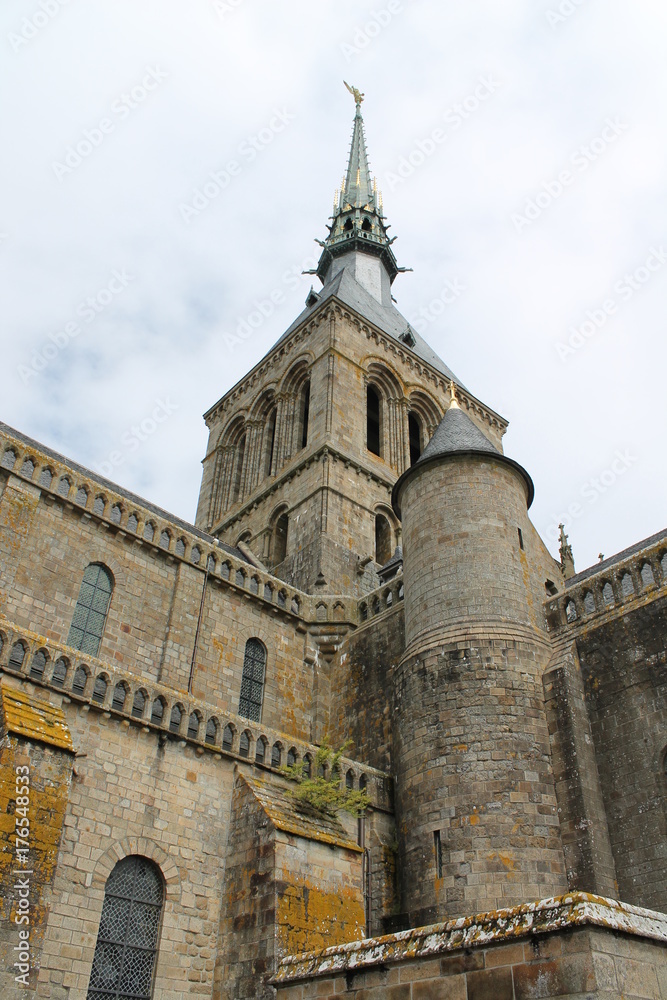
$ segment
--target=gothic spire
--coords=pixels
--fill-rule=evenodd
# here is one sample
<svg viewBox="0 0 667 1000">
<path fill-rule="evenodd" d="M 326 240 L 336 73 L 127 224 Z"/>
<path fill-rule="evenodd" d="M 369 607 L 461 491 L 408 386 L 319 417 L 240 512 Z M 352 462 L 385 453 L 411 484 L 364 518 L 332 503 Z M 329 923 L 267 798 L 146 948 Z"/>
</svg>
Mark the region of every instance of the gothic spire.
<svg viewBox="0 0 667 1000">
<path fill-rule="evenodd" d="M 391 246 L 395 238 L 388 238 L 381 196 L 377 189 L 377 183 L 371 176 L 368 160 L 361 107 L 364 96 L 357 88 L 344 83 L 355 99 L 355 114 L 347 169 L 340 190 L 336 192 L 329 234 L 325 241 L 318 241 L 323 249 L 316 272 L 324 284 L 334 258 L 357 251 L 380 258 L 392 283 L 397 273 L 407 269 L 398 267 Z"/>
</svg>

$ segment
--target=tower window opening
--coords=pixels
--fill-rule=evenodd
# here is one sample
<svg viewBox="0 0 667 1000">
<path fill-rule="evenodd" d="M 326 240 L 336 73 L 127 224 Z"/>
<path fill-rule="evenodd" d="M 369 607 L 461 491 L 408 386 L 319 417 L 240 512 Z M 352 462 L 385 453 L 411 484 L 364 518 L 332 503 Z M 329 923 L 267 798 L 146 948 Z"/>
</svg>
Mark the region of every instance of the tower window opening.
<svg viewBox="0 0 667 1000">
<path fill-rule="evenodd" d="M 378 456 L 381 454 L 380 445 L 380 398 L 375 388 L 369 385 L 367 388 L 367 449 L 372 453 Z"/>
<path fill-rule="evenodd" d="M 246 439 L 245 433 L 237 446 L 236 460 L 234 470 L 234 475 L 232 487 L 232 503 L 235 503 L 239 498 L 241 490 L 241 480 L 245 453 Z"/>
<path fill-rule="evenodd" d="M 301 432 L 301 439 L 300 444 L 301 448 L 305 448 L 307 444 L 308 440 L 309 408 L 310 404 L 310 381 L 308 381 L 303 388 L 301 396 L 300 408 Z"/>
<path fill-rule="evenodd" d="M 372 226 L 370 220 L 366 217 L 365 217 L 362 223 L 362 230 L 365 232 L 369 232 L 372 230 Z"/>
<path fill-rule="evenodd" d="M 521 550 L 523 551 L 524 549 L 524 543 L 522 531 L 520 528 L 517 528 L 519 544 Z"/>
<path fill-rule="evenodd" d="M 287 544 L 289 524 L 289 518 L 287 512 L 282 512 L 275 522 L 273 536 L 273 566 L 277 566 L 285 560 L 287 552 Z"/>
<path fill-rule="evenodd" d="M 409 442 L 410 458 L 410 465 L 414 465 L 420 457 L 422 448 L 421 445 L 421 428 L 419 420 L 414 413 L 408 413 Z"/>
<path fill-rule="evenodd" d="M 352 231 L 353 227 L 353 225 L 352 220 L 348 218 L 343 227 L 344 231 L 348 232 Z"/>
<path fill-rule="evenodd" d="M 380 566 L 384 566 L 389 560 L 392 554 L 392 546 L 391 527 L 386 517 L 381 514 L 376 514 L 375 519 L 375 560 Z"/>
<path fill-rule="evenodd" d="M 264 473 L 266 477 L 270 476 L 273 468 L 275 444 L 276 432 L 276 422 L 277 412 L 274 406 L 269 415 L 266 430 L 266 441 L 265 464 Z"/>
<path fill-rule="evenodd" d="M 433 835 L 434 837 L 434 844 L 436 868 L 436 877 L 439 879 L 443 878 L 443 855 L 442 850 L 441 835 L 439 830 L 435 830 Z"/>
</svg>

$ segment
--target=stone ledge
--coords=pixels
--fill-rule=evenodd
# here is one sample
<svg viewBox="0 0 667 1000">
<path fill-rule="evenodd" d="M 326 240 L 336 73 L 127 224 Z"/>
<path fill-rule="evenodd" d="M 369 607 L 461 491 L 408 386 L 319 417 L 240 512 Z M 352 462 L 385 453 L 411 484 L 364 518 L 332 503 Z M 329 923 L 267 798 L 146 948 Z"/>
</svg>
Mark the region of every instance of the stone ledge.
<svg viewBox="0 0 667 1000">
<path fill-rule="evenodd" d="M 667 915 L 637 907 L 607 898 L 581 892 L 577 892 L 514 907 L 490 912 L 330 948 L 321 951 L 284 958 L 271 982 L 275 985 L 371 968 L 440 954 L 496 944 L 530 936 L 579 927 L 592 926 L 667 943 Z"/>
</svg>

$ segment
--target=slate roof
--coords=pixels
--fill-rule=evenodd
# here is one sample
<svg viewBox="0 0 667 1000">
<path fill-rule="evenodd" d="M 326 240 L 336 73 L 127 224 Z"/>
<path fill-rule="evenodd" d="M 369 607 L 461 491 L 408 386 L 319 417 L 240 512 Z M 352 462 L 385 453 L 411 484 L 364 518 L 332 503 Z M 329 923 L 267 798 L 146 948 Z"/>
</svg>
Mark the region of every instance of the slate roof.
<svg viewBox="0 0 667 1000">
<path fill-rule="evenodd" d="M 317 302 L 306 307 L 276 343 L 275 347 L 289 336 L 326 300 L 336 298 L 362 316 L 388 336 L 398 341 L 409 325 L 407 320 L 394 305 L 384 306 L 376 299 L 356 280 L 347 267 L 343 267 L 319 292 Z M 464 388 L 463 384 L 412 326 L 411 331 L 415 341 L 414 346 L 410 347 L 401 341 L 401 348 L 408 353 L 412 353 L 444 375 L 449 380 L 453 380 Z"/>
<path fill-rule="evenodd" d="M 490 452 L 497 455 L 502 454 L 484 434 L 470 418 L 466 412 L 457 406 L 450 406 L 427 445 L 416 464 L 420 464 L 438 456 L 459 452 L 475 451 Z"/>
<path fill-rule="evenodd" d="M 528 490 L 527 502 L 529 508 L 534 498 L 534 486 L 531 478 L 522 466 L 499 451 L 458 405 L 450 405 L 443 418 L 417 462 L 403 473 L 394 485 L 392 492 L 392 505 L 396 514 L 401 517 L 399 498 L 400 492 L 405 482 L 415 469 L 439 458 L 457 454 L 468 455 L 490 454 L 503 463 L 512 466 L 522 475 Z"/>
<path fill-rule="evenodd" d="M 103 477 L 63 455 L 0 421 L 0 431 L 20 441 L 32 449 L 51 458 L 100 485 L 101 487 L 109 489 L 136 505 L 145 509 L 200 538 L 212 546 L 216 546 L 244 562 L 250 564 L 249 560 L 239 549 L 225 544 L 192 524 L 161 508 L 147 500 L 129 491 L 118 484 Z"/>
</svg>

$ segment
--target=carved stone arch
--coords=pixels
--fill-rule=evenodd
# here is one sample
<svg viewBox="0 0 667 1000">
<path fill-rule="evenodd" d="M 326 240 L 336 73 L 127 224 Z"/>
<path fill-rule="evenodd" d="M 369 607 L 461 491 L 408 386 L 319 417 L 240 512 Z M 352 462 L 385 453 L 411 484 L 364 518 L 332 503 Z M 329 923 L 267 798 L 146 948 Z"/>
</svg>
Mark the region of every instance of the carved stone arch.
<svg viewBox="0 0 667 1000">
<path fill-rule="evenodd" d="M 247 417 L 246 410 L 241 411 L 237 411 L 224 426 L 217 438 L 216 447 L 226 447 L 236 445 L 242 436 L 246 427 Z"/>
<path fill-rule="evenodd" d="M 425 434 L 424 446 L 432 436 L 443 417 L 443 410 L 432 396 L 421 388 L 408 389 L 407 396 L 408 408 L 418 416 L 422 422 Z"/>
<path fill-rule="evenodd" d="M 286 502 L 282 502 L 275 507 L 269 519 L 269 544 L 268 561 L 270 566 L 274 568 L 282 563 L 286 557 L 287 553 L 289 526 L 289 508 Z"/>
<path fill-rule="evenodd" d="M 309 426 L 312 355 L 308 353 L 297 358 L 291 365 L 281 381 L 279 395 L 281 414 L 281 426 L 278 438 L 278 467 L 282 467 L 289 459 L 306 445 L 308 440 Z"/>
<path fill-rule="evenodd" d="M 405 391 L 403 381 L 395 370 L 388 365 L 386 361 L 375 356 L 369 356 L 362 363 L 368 382 L 380 389 L 384 398 L 389 399 L 402 399 L 405 395 Z"/>
<path fill-rule="evenodd" d="M 289 368 L 280 382 L 278 390 L 279 394 L 292 394 L 297 393 L 305 380 L 309 378 L 310 374 L 310 370 L 314 359 L 310 352 L 306 352 L 292 362 Z"/>
<path fill-rule="evenodd" d="M 374 531 L 373 548 L 374 560 L 380 566 L 385 565 L 393 555 L 398 541 L 399 524 L 394 512 L 387 505 L 380 503 L 374 507 L 373 526 Z"/>
<path fill-rule="evenodd" d="M 172 904 L 181 904 L 182 876 L 172 857 L 153 841 L 144 837 L 129 837 L 116 842 L 97 860 L 91 882 L 91 888 L 99 892 L 103 899 L 106 883 L 111 872 L 118 862 L 131 855 L 140 855 L 154 862 L 160 869 L 165 885 L 165 900 Z"/>
<path fill-rule="evenodd" d="M 277 383 L 273 382 L 263 387 L 261 391 L 250 405 L 248 411 L 248 420 L 264 419 L 276 403 L 277 394 Z"/>
<path fill-rule="evenodd" d="M 365 404 L 366 414 L 366 446 L 368 451 L 377 455 L 399 473 L 407 466 L 406 452 L 407 445 L 404 386 L 398 374 L 384 361 L 370 356 L 364 363 L 366 394 Z"/>
</svg>

